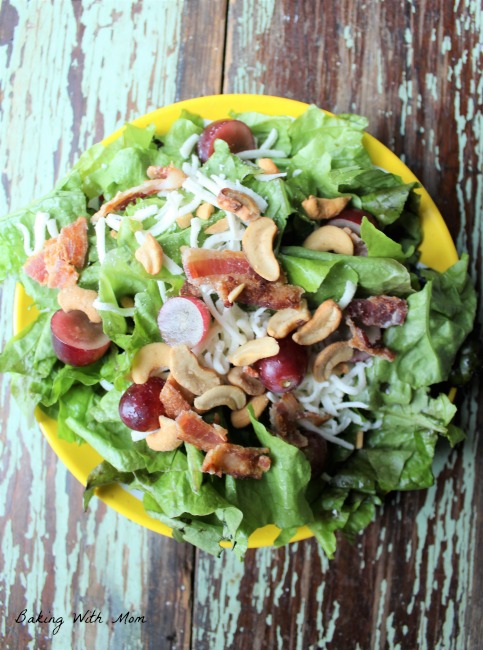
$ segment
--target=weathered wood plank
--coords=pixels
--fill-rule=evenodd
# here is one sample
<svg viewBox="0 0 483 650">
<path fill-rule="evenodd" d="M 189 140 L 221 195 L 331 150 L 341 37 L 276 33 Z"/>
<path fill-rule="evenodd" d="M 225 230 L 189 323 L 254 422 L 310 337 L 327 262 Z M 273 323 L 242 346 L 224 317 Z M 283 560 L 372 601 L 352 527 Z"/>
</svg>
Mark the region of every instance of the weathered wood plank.
<svg viewBox="0 0 483 650">
<path fill-rule="evenodd" d="M 199 96 L 214 95 L 219 94 L 222 90 L 222 75 L 227 8 L 228 0 L 214 0 L 207 2 L 200 0 L 190 0 L 183 5 L 179 62 L 177 73 L 177 82 L 176 101 Z"/>
<path fill-rule="evenodd" d="M 452 649 L 478 647 L 483 630 L 477 606 L 482 597 L 481 553 L 477 541 L 482 528 L 477 514 L 482 508 L 481 472 L 477 459 L 481 452 L 482 402 L 476 382 L 462 404 L 460 418 L 470 437 L 457 452 L 442 447 L 435 462 L 436 486 L 428 491 L 389 497 L 378 517 L 353 548 L 343 541 L 330 565 L 312 540 L 278 550 L 250 551 L 243 568 L 228 555 L 220 562 L 198 553 L 193 639 L 195 647 L 256 648 L 406 648 L 423 647 Z M 357 111 L 370 117 L 370 130 L 405 160 L 434 196 L 461 251 L 471 249 L 474 279 L 482 287 L 481 262 L 481 105 L 481 45 L 482 11 L 475 3 L 462 2 L 452 6 L 445 2 L 356 3 L 345 0 L 329 8 L 323 2 L 234 0 L 230 2 L 223 92 L 254 92 L 294 97 L 339 112 Z"/>
<path fill-rule="evenodd" d="M 1 486 L 0 511 L 3 522 L 0 533 L 0 597 L 3 605 L 0 620 L 1 647 L 20 648 L 190 648 L 191 581 L 194 550 L 140 528 L 95 500 L 86 515 L 82 509 L 82 488 L 53 454 L 31 417 L 26 420 L 9 393 L 10 378 L 0 377 Z M 3 174 L 0 189 L 0 213 L 19 207 L 49 190 L 83 150 L 128 120 L 182 96 L 197 95 L 196 78 L 188 69 L 188 61 L 196 62 L 197 75 L 205 78 L 204 90 L 207 94 L 220 91 L 224 1 L 212 6 L 223 13 L 215 38 L 201 40 L 200 24 L 187 1 L 102 2 L 51 2 L 2 1 L 0 19 L 0 66 L 1 70 L 0 153 Z M 13 286 L 8 284 L 1 294 L 0 348 L 11 333 Z M 28 617 L 42 613 L 65 620 L 54 636 L 55 624 L 14 623 L 16 617 L 26 608 Z M 104 623 L 72 624 L 72 612 L 99 611 Z M 145 618 L 147 623 L 107 623 L 126 611 Z M 205 14 L 215 22 L 216 12 Z M 178 65 L 183 56 L 184 70 Z"/>
</svg>

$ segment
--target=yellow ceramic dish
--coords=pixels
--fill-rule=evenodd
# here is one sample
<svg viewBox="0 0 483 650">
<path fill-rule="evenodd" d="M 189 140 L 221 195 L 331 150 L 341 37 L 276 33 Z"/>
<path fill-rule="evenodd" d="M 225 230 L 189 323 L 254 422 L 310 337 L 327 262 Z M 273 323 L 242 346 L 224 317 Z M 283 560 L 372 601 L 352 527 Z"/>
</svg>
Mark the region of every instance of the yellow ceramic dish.
<svg viewBox="0 0 483 650">
<path fill-rule="evenodd" d="M 184 108 L 211 120 L 227 117 L 230 111 L 255 111 L 272 115 L 288 115 L 296 117 L 303 113 L 308 105 L 294 100 L 270 96 L 250 95 L 220 95 L 191 99 L 158 109 L 133 121 L 134 125 L 142 127 L 155 123 L 158 134 L 165 134 Z M 423 263 L 439 271 L 443 271 L 458 260 L 455 247 L 443 218 L 426 190 L 422 188 L 419 192 L 421 196 L 421 214 L 424 239 L 421 247 Z M 56 422 L 37 409 L 36 416 L 42 431 L 55 452 L 77 479 L 85 485 L 90 471 L 103 460 L 88 444 L 77 446 L 58 438 Z M 97 494 L 105 503 L 136 523 L 163 535 L 172 536 L 170 528 L 147 515 L 140 501 L 118 485 L 98 490 Z M 398 175 L 406 182 L 417 181 L 416 177 L 398 157 L 373 137 L 365 134 L 364 142 L 374 164 Z M 36 317 L 36 310 L 20 285 L 16 293 L 14 327 L 16 334 Z M 254 532 L 249 539 L 249 547 L 254 548 L 272 545 L 278 533 L 276 526 L 267 526 Z M 300 529 L 291 541 L 302 540 L 312 535 L 307 526 Z M 107 144 L 118 138 L 121 133 L 122 128 L 102 141 Z"/>
</svg>

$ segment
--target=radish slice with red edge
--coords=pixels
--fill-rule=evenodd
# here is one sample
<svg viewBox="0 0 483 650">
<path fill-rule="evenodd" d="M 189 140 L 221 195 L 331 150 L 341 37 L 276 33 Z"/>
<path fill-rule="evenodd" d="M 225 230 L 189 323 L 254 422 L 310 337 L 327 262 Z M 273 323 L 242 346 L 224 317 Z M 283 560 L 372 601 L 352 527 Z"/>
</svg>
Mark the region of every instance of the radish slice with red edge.
<svg viewBox="0 0 483 650">
<path fill-rule="evenodd" d="M 168 299 L 161 308 L 158 315 L 158 325 L 162 338 L 167 344 L 172 346 L 184 344 L 191 348 L 195 347 L 203 341 L 207 337 L 211 322 L 211 315 L 205 303 L 200 298 L 185 296 L 180 296 Z"/>
<path fill-rule="evenodd" d="M 347 227 L 360 237 L 362 218 L 366 217 L 376 228 L 378 225 L 374 217 L 366 211 L 355 208 L 346 208 L 335 217 L 330 220 L 329 224 L 342 228 Z"/>
</svg>

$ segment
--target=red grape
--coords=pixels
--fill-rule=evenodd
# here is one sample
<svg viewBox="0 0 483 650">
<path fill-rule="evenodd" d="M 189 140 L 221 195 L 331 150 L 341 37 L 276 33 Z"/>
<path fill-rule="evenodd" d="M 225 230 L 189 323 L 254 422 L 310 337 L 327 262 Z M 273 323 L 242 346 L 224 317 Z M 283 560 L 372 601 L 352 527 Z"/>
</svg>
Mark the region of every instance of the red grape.
<svg viewBox="0 0 483 650">
<path fill-rule="evenodd" d="M 249 127 L 244 123 L 238 120 L 230 119 L 225 119 L 214 121 L 205 128 L 201 135 L 197 146 L 199 158 L 204 164 L 214 152 L 214 143 L 216 139 L 221 139 L 228 143 L 231 153 L 237 153 L 245 150 L 254 149 L 256 146 L 255 139 Z"/>
<path fill-rule="evenodd" d="M 172 346 L 184 344 L 191 348 L 202 342 L 207 337 L 211 322 L 211 315 L 205 303 L 199 298 L 188 296 L 181 296 L 168 299 L 161 308 L 158 315 L 158 325 L 161 335 L 165 342 Z"/>
<path fill-rule="evenodd" d="M 277 355 L 263 359 L 257 362 L 255 366 L 259 373 L 259 377 L 264 386 L 269 390 L 276 393 L 286 393 L 296 388 L 302 381 L 307 371 L 308 361 L 308 353 L 306 347 L 297 344 L 290 336 L 286 338 L 278 340 L 280 349 Z"/>
<path fill-rule="evenodd" d="M 106 352 L 110 345 L 110 339 L 103 333 L 102 324 L 92 323 L 84 312 L 76 310 L 68 312 L 57 310 L 51 320 L 51 336 L 53 348 L 56 355 L 63 363 L 75 366 L 85 366 L 99 360 Z"/>
<path fill-rule="evenodd" d="M 120 400 L 119 405 L 119 415 L 124 424 L 133 430 L 145 432 L 155 430 L 159 428 L 159 416 L 165 415 L 165 410 L 160 398 L 160 393 L 164 385 L 165 381 L 158 377 L 150 377 L 146 383 L 142 384 L 133 384 L 125 391 Z"/>
<path fill-rule="evenodd" d="M 360 231 L 362 220 L 364 216 L 375 226 L 377 227 L 377 220 L 369 213 L 367 211 L 355 208 L 346 208 L 340 212 L 337 216 L 331 219 L 329 223 L 342 228 L 348 227 L 360 237 Z"/>
</svg>

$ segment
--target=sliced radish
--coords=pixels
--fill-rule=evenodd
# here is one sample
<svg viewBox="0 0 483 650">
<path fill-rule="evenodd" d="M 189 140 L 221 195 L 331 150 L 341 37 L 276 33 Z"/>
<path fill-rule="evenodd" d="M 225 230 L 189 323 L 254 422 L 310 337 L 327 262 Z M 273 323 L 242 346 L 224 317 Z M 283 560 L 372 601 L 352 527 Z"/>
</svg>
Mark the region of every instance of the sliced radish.
<svg viewBox="0 0 483 650">
<path fill-rule="evenodd" d="M 360 237 L 361 226 L 362 220 L 364 216 L 375 226 L 377 227 L 377 222 L 371 214 L 363 210 L 355 208 L 346 208 L 335 217 L 330 220 L 330 224 L 342 228 L 347 227 L 349 228 Z"/>
<path fill-rule="evenodd" d="M 171 346 L 184 344 L 191 348 L 199 344 L 207 337 L 211 322 L 211 315 L 205 303 L 199 298 L 187 296 L 181 296 L 168 299 L 161 308 L 158 315 L 158 326 L 163 340 Z"/>
</svg>

